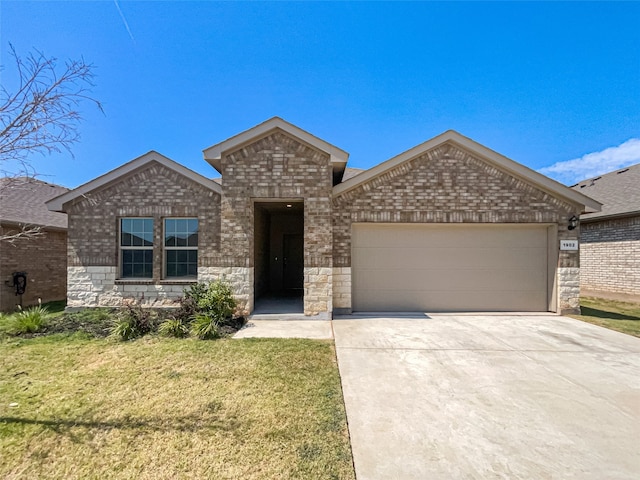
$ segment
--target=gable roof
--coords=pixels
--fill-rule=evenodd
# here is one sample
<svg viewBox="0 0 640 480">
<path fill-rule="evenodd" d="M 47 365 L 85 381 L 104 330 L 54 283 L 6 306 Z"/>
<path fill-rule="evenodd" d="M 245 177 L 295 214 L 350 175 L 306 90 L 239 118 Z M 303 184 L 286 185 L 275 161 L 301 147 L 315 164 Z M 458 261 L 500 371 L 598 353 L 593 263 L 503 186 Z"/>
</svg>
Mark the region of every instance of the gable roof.
<svg viewBox="0 0 640 480">
<path fill-rule="evenodd" d="M 597 200 L 603 204 L 601 211 L 582 215 L 580 219 L 585 220 L 589 219 L 636 214 L 640 214 L 640 163 L 631 166 L 579 182 L 571 188 Z"/>
<path fill-rule="evenodd" d="M 447 143 L 462 148 L 482 160 L 553 195 L 563 198 L 574 204 L 583 205 L 584 211 L 593 212 L 600 211 L 601 204 L 577 191 L 573 190 L 498 153 L 453 130 L 449 130 L 386 161 L 337 185 L 332 189 L 335 196 L 353 189 L 379 176 L 403 163 L 421 155 L 430 150 Z"/>
<path fill-rule="evenodd" d="M 28 177 L 6 177 L 0 179 L 0 223 L 5 223 L 48 227 L 67 230 L 67 214 L 52 212 L 48 210 L 45 203 L 51 199 L 69 191 L 67 188 L 32 178 Z"/>
<path fill-rule="evenodd" d="M 54 211 L 64 211 L 64 204 L 99 188 L 117 181 L 122 177 L 151 162 L 156 162 L 173 171 L 220 194 L 222 191 L 221 186 L 212 180 L 205 177 L 185 167 L 155 151 L 151 151 L 101 176 L 47 202 L 48 209 Z"/>
<path fill-rule="evenodd" d="M 276 116 L 256 126 L 238 134 L 222 142 L 208 148 L 203 151 L 204 159 L 214 167 L 217 171 L 221 173 L 221 161 L 223 153 L 240 147 L 258 139 L 266 136 L 276 130 L 280 130 L 298 139 L 316 149 L 329 154 L 331 162 L 334 168 L 334 176 L 341 176 L 344 171 L 349 154 L 343 150 L 319 138 Z"/>
</svg>

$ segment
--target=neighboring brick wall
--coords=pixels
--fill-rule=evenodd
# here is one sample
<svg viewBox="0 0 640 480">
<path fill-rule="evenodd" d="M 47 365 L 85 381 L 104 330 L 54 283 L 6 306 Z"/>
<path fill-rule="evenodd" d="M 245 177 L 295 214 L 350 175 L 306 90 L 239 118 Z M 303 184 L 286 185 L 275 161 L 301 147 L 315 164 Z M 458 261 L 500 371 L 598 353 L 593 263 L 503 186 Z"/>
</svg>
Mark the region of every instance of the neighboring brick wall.
<svg viewBox="0 0 640 480">
<path fill-rule="evenodd" d="M 628 295 L 640 298 L 640 215 L 637 216 L 596 221 L 582 221 L 581 226 L 581 275 L 580 280 L 581 288 L 592 294 L 607 293 Z"/>
<path fill-rule="evenodd" d="M 77 306 L 118 305 L 130 298 L 145 298 L 145 303 L 171 302 L 182 290 L 184 282 L 162 280 L 163 251 L 162 246 L 163 217 L 197 217 L 199 221 L 198 268 L 208 267 L 219 263 L 220 237 L 220 195 L 156 162 L 150 162 L 117 182 L 65 206 L 68 214 L 69 228 L 68 267 L 82 267 L 77 271 L 70 269 L 70 275 L 82 276 L 91 273 L 86 282 L 69 282 L 69 299 Z M 116 280 L 118 265 L 118 222 L 121 217 L 154 217 L 154 269 L 152 282 L 138 282 L 139 288 L 134 288 L 134 282 Z M 107 283 L 95 283 L 94 273 L 99 276 L 105 272 L 92 272 L 86 267 L 99 267 L 113 272 L 113 278 Z M 94 285 L 90 290 L 85 289 L 87 284 Z"/>
<path fill-rule="evenodd" d="M 558 223 L 558 239 L 578 239 L 578 231 L 567 231 L 567 218 L 574 214 L 579 214 L 578 207 L 561 201 L 525 182 L 511 176 L 485 162 L 454 146 L 445 144 L 431 150 L 382 174 L 368 182 L 333 198 L 333 267 L 351 267 L 351 226 L 352 222 L 420 223 Z M 562 251 L 559 255 L 558 267 L 565 269 L 558 277 L 559 305 L 561 312 L 575 310 L 578 306 L 579 293 L 571 286 L 578 280 L 579 257 L 577 253 Z M 348 308 L 346 294 L 334 292 L 334 303 L 342 308 Z"/>
<path fill-rule="evenodd" d="M 67 262 L 66 252 L 67 248 L 67 232 L 43 229 L 44 235 L 30 238 L 21 239 L 11 244 L 5 243 L 0 244 L 0 311 L 13 311 L 20 302 L 20 297 L 15 295 L 15 288 L 11 287 L 13 271 L 27 272 L 27 284 L 26 291 L 22 298 L 23 306 L 37 305 L 40 298 L 43 303 L 56 300 L 64 300 L 66 296 Z M 0 228 L 0 236 L 11 231 L 10 227 Z"/>
<path fill-rule="evenodd" d="M 332 181 L 332 168 L 328 154 L 311 148 L 279 130 L 238 150 L 230 152 L 222 157 L 223 195 L 221 211 L 221 246 L 220 267 L 250 268 L 252 273 L 254 265 L 254 199 L 304 199 L 304 257 L 305 279 L 304 310 L 306 315 L 314 315 L 331 311 L 331 297 L 330 274 L 315 273 L 317 269 L 330 269 L 332 265 L 331 201 Z M 249 297 L 253 297 L 253 278 L 246 277 L 244 284 L 248 285 Z"/>
</svg>

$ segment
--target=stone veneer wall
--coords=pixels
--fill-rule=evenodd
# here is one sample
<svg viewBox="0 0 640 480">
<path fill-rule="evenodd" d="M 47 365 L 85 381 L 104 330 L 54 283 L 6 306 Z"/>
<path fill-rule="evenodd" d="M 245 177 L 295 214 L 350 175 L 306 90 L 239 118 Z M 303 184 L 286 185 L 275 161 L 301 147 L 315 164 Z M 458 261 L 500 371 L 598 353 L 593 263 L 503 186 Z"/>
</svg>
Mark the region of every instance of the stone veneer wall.
<svg viewBox="0 0 640 480">
<path fill-rule="evenodd" d="M 221 251 L 219 267 L 233 269 L 232 283 L 235 290 L 242 292 L 239 297 L 245 311 L 252 311 L 254 283 L 254 201 L 285 199 L 304 201 L 304 313 L 311 316 L 328 317 L 332 309 L 332 242 L 331 209 L 332 167 L 328 154 L 311 148 L 277 129 L 276 131 L 237 150 L 225 153 L 222 158 L 223 194 L 221 209 Z"/>
<path fill-rule="evenodd" d="M 198 276 L 198 280 L 204 282 L 212 282 L 221 279 L 229 283 L 233 289 L 234 295 L 238 303 L 237 314 L 246 316 L 253 310 L 254 302 L 253 288 L 254 282 L 254 268 L 248 267 L 207 267 L 199 269 Z"/>
<path fill-rule="evenodd" d="M 198 217 L 199 223 L 198 268 L 200 272 L 219 263 L 220 235 L 220 205 L 219 194 L 155 162 L 151 162 L 113 184 L 91 193 L 65 206 L 69 220 L 68 265 L 68 307 L 119 306 L 126 302 L 136 300 L 147 306 L 160 306 L 175 305 L 176 299 L 180 297 L 184 288 L 195 281 L 167 280 L 162 278 L 163 251 L 162 247 L 163 221 L 164 217 Z M 154 261 L 153 278 L 148 280 L 119 280 L 118 275 L 119 263 L 118 222 L 121 217 L 152 217 L 154 221 Z"/>
<path fill-rule="evenodd" d="M 446 144 L 435 148 L 382 174 L 368 182 L 334 197 L 333 202 L 333 254 L 334 274 L 341 284 L 340 290 L 334 288 L 334 307 L 348 312 L 351 307 L 350 287 L 351 277 L 351 226 L 352 222 L 419 223 L 550 223 L 558 225 L 558 239 L 578 239 L 578 231 L 567 230 L 567 218 L 580 213 L 577 205 L 570 205 L 535 187 L 498 169 L 453 145 Z M 579 257 L 577 252 L 561 251 L 559 255 L 557 277 L 558 307 L 562 313 L 579 311 Z"/>
<path fill-rule="evenodd" d="M 640 300 L 640 214 L 632 217 L 605 219 L 597 221 L 583 221 L 581 225 L 582 237 L 580 254 L 581 260 L 581 274 L 580 281 L 582 289 L 593 295 L 609 296 L 613 294 L 635 300 Z"/>
<path fill-rule="evenodd" d="M 20 303 L 20 297 L 15 294 L 15 289 L 13 285 L 13 272 L 27 272 L 27 284 L 25 293 L 22 297 L 22 307 L 37 305 L 39 299 L 44 303 L 57 300 L 62 300 L 66 297 L 67 241 L 67 231 L 42 229 L 43 235 L 21 239 L 11 244 L 5 243 L 0 244 L 0 311 L 14 311 Z M 15 228 L 7 226 L 0 228 L 0 236 L 11 233 Z"/>
</svg>

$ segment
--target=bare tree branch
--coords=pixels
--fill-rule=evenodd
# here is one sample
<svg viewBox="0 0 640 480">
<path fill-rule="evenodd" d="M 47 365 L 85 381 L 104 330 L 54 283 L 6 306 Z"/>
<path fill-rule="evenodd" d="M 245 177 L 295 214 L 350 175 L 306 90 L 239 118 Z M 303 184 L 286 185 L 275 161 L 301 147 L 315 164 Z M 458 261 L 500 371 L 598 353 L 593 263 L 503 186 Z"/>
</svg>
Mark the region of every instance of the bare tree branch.
<svg viewBox="0 0 640 480">
<path fill-rule="evenodd" d="M 36 51 L 23 58 L 18 55 L 14 48 L 10 44 L 10 56 L 15 60 L 18 76 L 18 86 L 14 92 L 8 91 L 4 86 L 0 87 L 0 161 L 15 160 L 25 161 L 30 153 L 49 154 L 65 150 L 72 155 L 71 146 L 79 140 L 78 125 L 82 118 L 79 109 L 81 102 L 88 101 L 103 111 L 101 103 L 89 95 L 94 83 L 94 66 L 86 63 L 83 59 L 66 61 L 63 68 L 58 68 L 57 58 L 47 58 L 42 52 Z"/>
<path fill-rule="evenodd" d="M 79 107 L 84 101 L 93 104 L 102 112 L 102 104 L 91 96 L 91 90 L 94 86 L 94 66 L 85 62 L 82 58 L 78 60 L 68 60 L 59 66 L 56 58 L 45 56 L 42 52 L 35 50 L 24 57 L 19 56 L 13 46 L 9 44 L 10 56 L 15 63 L 18 78 L 14 91 L 9 91 L 5 85 L 0 85 L 0 176 L 35 177 L 37 173 L 30 162 L 31 155 L 35 153 L 46 155 L 66 151 L 73 157 L 71 147 L 80 140 L 78 128 L 82 118 Z M 19 237 L 37 235 L 30 227 L 7 238 L 0 236 L 0 240 L 14 240 Z M 15 168 L 11 173 L 1 167 L 9 163 Z"/>
<path fill-rule="evenodd" d="M 9 230 L 5 233 L 0 236 L 0 242 L 6 243 L 13 246 L 17 246 L 15 244 L 18 240 L 22 240 L 26 239 L 29 240 L 46 235 L 46 231 L 45 233 L 40 226 L 28 225 L 22 225 L 16 230 Z"/>
</svg>

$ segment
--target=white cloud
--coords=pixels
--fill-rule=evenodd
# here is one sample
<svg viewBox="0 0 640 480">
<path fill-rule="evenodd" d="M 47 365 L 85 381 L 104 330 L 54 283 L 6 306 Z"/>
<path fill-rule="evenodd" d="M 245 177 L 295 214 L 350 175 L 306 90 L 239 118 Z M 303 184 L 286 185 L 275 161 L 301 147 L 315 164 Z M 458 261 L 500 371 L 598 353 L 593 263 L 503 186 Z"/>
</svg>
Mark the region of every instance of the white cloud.
<svg viewBox="0 0 640 480">
<path fill-rule="evenodd" d="M 582 180 L 620 169 L 627 166 L 640 162 L 640 138 L 633 138 L 617 146 L 610 147 L 598 152 L 589 153 L 579 158 L 558 162 L 550 166 L 540 169 L 539 172 L 555 179 L 564 184 L 572 185 Z"/>
</svg>

